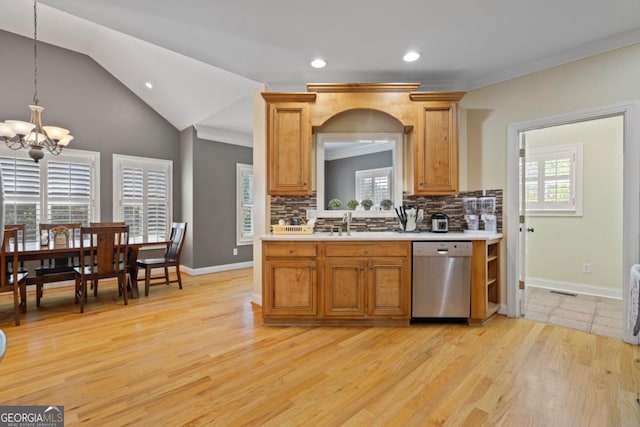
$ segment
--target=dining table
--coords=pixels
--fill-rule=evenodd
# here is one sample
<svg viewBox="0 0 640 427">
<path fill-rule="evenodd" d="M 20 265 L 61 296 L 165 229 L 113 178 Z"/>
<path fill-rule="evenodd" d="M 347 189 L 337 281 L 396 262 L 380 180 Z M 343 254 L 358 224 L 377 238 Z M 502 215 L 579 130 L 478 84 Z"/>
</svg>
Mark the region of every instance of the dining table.
<svg viewBox="0 0 640 427">
<path fill-rule="evenodd" d="M 56 245 L 52 240 L 47 246 L 42 246 L 38 243 L 27 243 L 23 248 L 21 243 L 18 246 L 18 258 L 20 262 L 27 261 L 37 261 L 50 259 L 69 258 L 79 258 L 81 249 L 79 240 L 72 242 L 67 246 Z M 137 260 L 139 252 L 142 248 L 149 249 L 164 249 L 172 241 L 134 241 L 128 243 L 127 262 L 127 270 L 129 278 L 127 289 L 129 290 L 129 297 L 136 299 L 140 296 L 137 280 L 138 272 Z M 34 276 L 27 276 L 27 285 L 34 285 L 36 280 Z M 22 301 L 26 301 L 26 295 L 22 295 Z M 26 308 L 27 307 L 23 307 L 23 312 Z"/>
</svg>

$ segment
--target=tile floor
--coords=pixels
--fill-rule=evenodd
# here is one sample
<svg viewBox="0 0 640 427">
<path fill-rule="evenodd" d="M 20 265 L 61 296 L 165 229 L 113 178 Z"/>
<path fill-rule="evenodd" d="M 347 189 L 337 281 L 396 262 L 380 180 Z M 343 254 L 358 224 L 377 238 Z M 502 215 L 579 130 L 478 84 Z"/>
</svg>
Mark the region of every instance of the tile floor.
<svg viewBox="0 0 640 427">
<path fill-rule="evenodd" d="M 552 292 L 547 289 L 532 287 L 527 287 L 526 309 L 525 318 L 532 320 L 580 330 L 594 334 L 621 338 L 621 333 L 623 308 L 621 300 L 583 295 L 572 296 Z"/>
</svg>

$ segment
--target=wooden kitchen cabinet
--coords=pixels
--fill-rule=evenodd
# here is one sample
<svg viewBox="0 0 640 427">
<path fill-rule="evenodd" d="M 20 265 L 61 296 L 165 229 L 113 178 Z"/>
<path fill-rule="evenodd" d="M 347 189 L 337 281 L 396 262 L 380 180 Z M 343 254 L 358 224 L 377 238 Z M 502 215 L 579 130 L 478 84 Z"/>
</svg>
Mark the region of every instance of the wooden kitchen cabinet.
<svg viewBox="0 0 640 427">
<path fill-rule="evenodd" d="M 411 94 L 411 100 L 415 102 L 416 112 L 416 126 L 413 144 L 413 195 L 441 195 L 456 194 L 458 190 L 459 161 L 458 156 L 458 102 L 464 94 L 463 92 L 450 92 L 442 93 L 419 92 Z"/>
<path fill-rule="evenodd" d="M 264 242 L 263 247 L 263 316 L 266 322 L 270 320 L 302 318 L 314 318 L 318 315 L 317 270 L 317 244 L 313 242 Z"/>
<path fill-rule="evenodd" d="M 366 276 L 367 261 L 357 258 L 353 259 L 349 258 L 339 258 L 335 259 L 326 259 L 324 263 L 323 291 L 324 297 L 324 315 L 329 318 L 342 318 L 365 317 L 367 313 L 366 300 L 367 289 L 366 280 Z"/>
<path fill-rule="evenodd" d="M 501 239 L 495 239 L 491 240 L 474 240 L 472 243 L 473 247 L 471 281 L 471 314 L 470 323 L 484 323 L 499 311 L 500 305 L 500 249 Z"/>
<path fill-rule="evenodd" d="M 409 258 L 411 251 L 410 242 L 337 242 L 325 244 L 323 292 L 324 296 L 324 315 L 329 318 L 351 318 L 358 317 L 374 321 L 385 319 L 410 319 L 410 301 L 411 283 Z"/>
<path fill-rule="evenodd" d="M 411 276 L 411 241 L 387 242 L 367 241 L 335 242 L 265 241 L 263 245 L 263 318 L 266 324 L 294 324 L 298 323 L 315 324 L 399 324 L 408 325 L 410 320 Z"/>
<path fill-rule="evenodd" d="M 312 132 L 310 107 L 309 102 L 315 101 L 315 94 L 305 93 L 262 93 L 263 97 L 267 102 L 267 193 L 271 195 L 290 196 L 302 196 L 311 195 L 312 189 L 312 152 Z"/>
</svg>

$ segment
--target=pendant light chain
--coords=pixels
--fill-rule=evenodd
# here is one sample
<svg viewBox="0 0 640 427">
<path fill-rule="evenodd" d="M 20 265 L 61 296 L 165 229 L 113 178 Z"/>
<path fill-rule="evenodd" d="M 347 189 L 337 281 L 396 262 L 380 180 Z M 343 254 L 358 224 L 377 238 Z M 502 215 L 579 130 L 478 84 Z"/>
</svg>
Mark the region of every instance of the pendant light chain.
<svg viewBox="0 0 640 427">
<path fill-rule="evenodd" d="M 33 101 L 35 105 L 39 105 L 39 101 L 37 95 L 38 90 L 37 75 L 38 71 L 37 62 L 37 0 L 34 0 L 34 59 L 34 92 Z"/>
</svg>

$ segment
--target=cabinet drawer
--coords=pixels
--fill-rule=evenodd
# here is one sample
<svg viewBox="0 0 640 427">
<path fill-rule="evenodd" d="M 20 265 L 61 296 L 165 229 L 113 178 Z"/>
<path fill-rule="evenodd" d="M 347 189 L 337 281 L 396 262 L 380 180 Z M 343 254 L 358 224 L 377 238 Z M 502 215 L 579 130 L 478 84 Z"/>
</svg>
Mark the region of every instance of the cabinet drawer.
<svg viewBox="0 0 640 427">
<path fill-rule="evenodd" d="M 263 244 L 263 256 L 268 257 L 315 257 L 317 254 L 317 244 L 314 242 L 269 242 Z"/>
<path fill-rule="evenodd" d="M 371 257 L 394 256 L 409 256 L 410 252 L 410 242 L 355 242 L 353 243 L 327 243 L 325 246 L 325 256 L 330 257 Z"/>
</svg>

